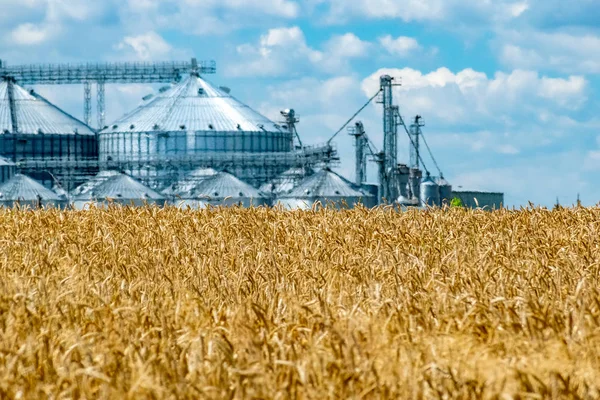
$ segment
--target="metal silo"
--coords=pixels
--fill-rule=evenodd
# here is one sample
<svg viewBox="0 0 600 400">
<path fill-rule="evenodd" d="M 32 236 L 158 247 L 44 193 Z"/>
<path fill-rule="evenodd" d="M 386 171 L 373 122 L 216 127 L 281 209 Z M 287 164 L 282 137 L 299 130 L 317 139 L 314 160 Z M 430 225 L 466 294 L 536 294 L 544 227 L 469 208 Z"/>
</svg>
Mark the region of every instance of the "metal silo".
<svg viewBox="0 0 600 400">
<path fill-rule="evenodd" d="M 411 168 L 409 172 L 409 181 L 407 187 L 408 191 L 406 197 L 412 200 L 413 198 L 417 199 L 417 203 L 420 203 L 419 199 L 420 193 L 420 189 L 422 178 L 422 171 L 417 168 Z"/>
<path fill-rule="evenodd" d="M 3 157 L 0 157 L 0 183 L 2 183 L 6 182 L 12 178 L 16 173 L 16 164 L 13 162 Z"/>
<path fill-rule="evenodd" d="M 165 201 L 165 197 L 140 183 L 140 182 L 125 174 L 118 173 L 110 177 L 100 184 L 80 195 L 73 197 L 73 204 L 76 209 L 85 209 L 92 205 L 103 207 L 111 203 L 114 204 L 137 206 L 142 206 L 148 204 L 164 205 Z"/>
<path fill-rule="evenodd" d="M 110 178 L 121 174 L 117 171 L 113 170 L 107 170 L 105 171 L 101 171 L 96 175 L 92 177 L 87 181 L 80 185 L 76 188 L 70 192 L 71 197 L 76 197 L 88 193 L 92 190 L 100 185 L 106 181 Z"/>
<path fill-rule="evenodd" d="M 358 204 L 361 203 L 368 207 L 372 207 L 376 205 L 377 198 L 362 191 L 344 178 L 327 168 L 325 168 L 302 181 L 292 190 L 277 197 L 277 203 L 288 209 L 311 209 L 315 204 L 319 203 L 323 206 L 327 206 L 331 205 L 340 208 L 352 208 Z"/>
<path fill-rule="evenodd" d="M 441 177 L 437 180 L 437 184 L 439 188 L 440 204 L 441 205 L 450 205 L 450 203 L 452 199 L 452 186 L 449 182 L 445 180 L 443 176 L 439 176 Z"/>
<path fill-rule="evenodd" d="M 309 168 L 291 168 L 283 173 L 278 177 L 260 186 L 259 190 L 268 195 L 274 197 L 289 192 L 295 187 L 306 177 L 311 175 L 315 172 Z"/>
<path fill-rule="evenodd" d="M 176 193 L 174 203 L 180 207 L 203 208 L 209 205 L 214 206 L 234 206 L 238 205 L 244 207 L 269 205 L 269 200 L 258 190 L 227 172 L 220 172 L 202 180 L 191 188 L 180 192 Z"/>
<path fill-rule="evenodd" d="M 439 187 L 434 181 L 428 173 L 426 177 L 422 182 L 420 188 L 420 199 L 422 207 L 429 206 L 440 206 L 440 202 Z"/>
<path fill-rule="evenodd" d="M 181 193 L 186 193 L 193 189 L 197 185 L 202 181 L 208 178 L 217 174 L 218 172 L 211 168 L 199 168 L 185 174 L 184 178 L 181 179 L 171 184 L 161 192 L 165 196 L 170 200 L 175 201 L 177 196 Z"/>
<path fill-rule="evenodd" d="M 142 180 L 153 187 L 165 188 L 171 182 L 169 172 L 156 165 L 158 161 L 165 161 L 177 166 L 178 160 L 186 159 L 200 153 L 205 154 L 209 152 L 211 157 L 218 158 L 231 153 L 258 153 L 289 152 L 293 151 L 293 137 L 292 133 L 252 109 L 235 98 L 226 90 L 215 87 L 194 72 L 184 80 L 167 90 L 158 93 L 134 110 L 109 126 L 99 133 L 99 145 L 100 161 L 128 165 L 139 163 L 141 167 L 126 169 L 131 175 Z M 264 172 L 252 168 L 234 167 L 232 171 L 241 179 L 251 178 Z M 279 174 L 282 170 L 268 172 Z M 147 160 L 148 168 L 142 166 Z"/>
<path fill-rule="evenodd" d="M 64 208 L 67 204 L 66 199 L 27 176 L 20 174 L 16 174 L 9 180 L 0 186 L 0 206 L 8 207 L 12 207 L 17 205 L 21 207 L 37 208 L 42 207 L 51 207 Z"/>
<path fill-rule="evenodd" d="M 71 190 L 97 172 L 96 162 L 98 155 L 98 151 L 96 134 L 91 128 L 55 106 L 32 90 L 27 90 L 8 79 L 0 80 L 0 154 L 16 163 L 20 171 L 36 179 L 48 187 L 54 186 L 57 179 L 63 188 Z"/>
</svg>

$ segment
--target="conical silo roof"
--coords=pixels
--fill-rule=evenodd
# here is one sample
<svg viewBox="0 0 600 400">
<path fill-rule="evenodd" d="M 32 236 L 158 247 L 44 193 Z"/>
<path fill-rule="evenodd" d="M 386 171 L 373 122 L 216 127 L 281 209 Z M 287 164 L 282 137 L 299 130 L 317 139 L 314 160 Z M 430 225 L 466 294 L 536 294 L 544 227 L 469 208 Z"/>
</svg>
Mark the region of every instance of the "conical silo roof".
<svg viewBox="0 0 600 400">
<path fill-rule="evenodd" d="M 314 171 L 310 168 L 295 167 L 285 171 L 277 178 L 260 186 L 259 191 L 272 195 L 278 195 L 289 192 L 296 187 L 299 182 L 307 176 L 313 175 Z"/>
<path fill-rule="evenodd" d="M 350 183 L 339 175 L 327 168 L 325 168 L 302 181 L 292 190 L 288 193 L 281 195 L 282 198 L 339 198 L 341 197 L 354 198 L 367 197 L 364 193 L 352 187 Z"/>
<path fill-rule="evenodd" d="M 91 191 L 114 176 L 122 175 L 118 171 L 112 170 L 104 170 L 106 171 L 101 171 L 96 175 L 73 190 L 71 193 L 72 196 L 78 196 L 87 193 Z"/>
<path fill-rule="evenodd" d="M 76 201 L 89 200 L 87 199 L 100 200 L 110 199 L 121 200 L 164 200 L 163 196 L 127 175 L 119 173 L 110 177 L 102 183 L 86 193 L 80 195 L 75 198 Z"/>
<path fill-rule="evenodd" d="M 181 193 L 186 193 L 193 189 L 197 185 L 203 180 L 215 175 L 219 172 L 211 168 L 198 168 L 186 174 L 184 178 L 170 185 L 165 189 L 161 193 L 166 196 L 175 196 Z"/>
<path fill-rule="evenodd" d="M 260 192 L 252 186 L 240 180 L 232 174 L 225 172 L 220 172 L 201 181 L 189 191 L 178 194 L 183 198 L 203 199 L 216 200 L 228 198 L 236 199 L 247 198 L 260 199 L 265 197 Z"/>
<path fill-rule="evenodd" d="M 18 133 L 27 134 L 60 134 L 71 135 L 76 133 L 82 135 L 95 135 L 94 131 L 88 126 L 54 105 L 38 94 L 32 91 L 28 91 L 19 85 L 2 80 L 0 83 L 0 133 L 13 133 L 13 115 L 16 119 L 18 128 Z M 12 85 L 14 103 L 14 107 L 11 111 L 11 103 L 9 100 L 9 85 Z"/>
<path fill-rule="evenodd" d="M 0 186 L 0 201 L 4 202 L 9 201 L 36 201 L 41 200 L 47 202 L 60 202 L 64 200 L 59 195 L 27 176 L 21 174 L 17 174 L 8 181 Z"/>
<path fill-rule="evenodd" d="M 12 161 L 4 157 L 0 156 L 0 167 L 9 167 L 16 166 L 16 164 Z"/>
<path fill-rule="evenodd" d="M 232 96 L 226 91 L 215 87 L 207 81 L 197 75 L 191 74 L 185 79 L 171 88 L 162 92 L 157 93 L 134 110 L 115 122 L 102 132 L 143 132 L 158 131 L 169 132 L 185 130 L 190 131 L 212 131 L 230 132 L 234 131 L 259 132 L 285 132 L 282 128 L 267 118 Z"/>
</svg>

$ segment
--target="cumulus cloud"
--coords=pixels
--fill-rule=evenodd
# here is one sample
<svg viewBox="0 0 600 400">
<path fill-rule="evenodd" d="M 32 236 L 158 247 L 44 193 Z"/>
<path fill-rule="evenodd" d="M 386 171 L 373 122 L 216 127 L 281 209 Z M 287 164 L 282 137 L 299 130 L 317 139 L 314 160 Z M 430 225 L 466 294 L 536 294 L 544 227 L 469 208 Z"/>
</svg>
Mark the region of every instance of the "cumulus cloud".
<svg viewBox="0 0 600 400">
<path fill-rule="evenodd" d="M 14 44 L 28 46 L 41 44 L 51 39 L 57 31 L 47 24 L 42 24 L 38 25 L 30 23 L 25 23 L 16 27 L 9 35 L 10 39 Z"/>
<path fill-rule="evenodd" d="M 171 45 L 165 41 L 162 37 L 155 32 L 151 31 L 144 34 L 133 36 L 126 36 L 115 48 L 126 53 L 133 53 L 136 59 L 147 61 L 150 60 L 163 59 L 170 55 L 173 49 Z"/>
<path fill-rule="evenodd" d="M 290 0 L 164 0 L 160 1 L 140 0 L 128 0 L 119 4 L 118 8 L 121 19 L 136 21 L 136 25 L 146 30 L 155 29 L 174 29 L 197 35 L 218 34 L 226 34 L 242 28 L 263 26 L 271 22 L 283 19 L 288 20 L 296 18 L 300 15 L 300 7 L 298 2 Z"/>
<path fill-rule="evenodd" d="M 348 63 L 350 59 L 363 57 L 367 56 L 371 45 L 353 34 L 335 35 L 322 45 L 322 49 L 316 49 L 308 45 L 303 32 L 298 26 L 287 28 L 279 28 L 271 29 L 265 34 L 261 36 L 258 44 L 244 44 L 237 47 L 237 53 L 243 60 L 238 64 L 230 66 L 226 72 L 231 76 L 274 76 L 291 75 L 313 68 L 319 71 L 339 73 L 344 70 L 348 69 Z"/>
<path fill-rule="evenodd" d="M 578 34 L 562 32 L 554 32 L 550 33 L 538 31 L 521 32 L 510 31 L 501 33 L 497 41 L 500 43 L 500 59 L 506 65 L 512 68 L 520 68 L 554 70 L 566 73 L 575 73 L 596 74 L 600 73 L 600 37 L 592 33 L 582 33 Z"/>
<path fill-rule="evenodd" d="M 469 23 L 499 22 L 508 21 L 519 17 L 531 8 L 527 1 L 503 0 L 494 1 L 462 0 L 412 0 L 400 1 L 378 0 L 356 0 L 352 1 L 340 0 L 322 0 L 328 9 L 326 21 L 333 24 L 345 22 L 350 19 L 355 18 L 390 19 L 399 19 L 406 22 L 417 21 L 447 21 L 453 19 L 459 24 L 464 22 Z"/>
<path fill-rule="evenodd" d="M 421 47 L 416 39 L 411 37 L 401 36 L 394 38 L 390 35 L 386 35 L 379 38 L 378 40 L 380 44 L 388 53 L 402 57 L 406 57 L 415 51 L 420 49 Z"/>
<path fill-rule="evenodd" d="M 376 92 L 379 86 L 379 75 L 386 74 L 401 78 L 402 86 L 394 88 L 400 102 L 405 99 L 406 109 L 411 113 L 425 113 L 445 123 L 477 123 L 484 119 L 498 123 L 515 123 L 518 118 L 538 118 L 541 111 L 548 109 L 557 112 L 568 109 L 577 109 L 585 103 L 587 82 L 582 76 L 572 76 L 566 79 L 540 76 L 536 71 L 515 70 L 510 73 L 498 72 L 489 79 L 485 73 L 467 69 L 455 73 L 444 67 L 426 74 L 408 67 L 403 69 L 381 69 L 363 81 L 362 88 L 366 95 Z"/>
</svg>

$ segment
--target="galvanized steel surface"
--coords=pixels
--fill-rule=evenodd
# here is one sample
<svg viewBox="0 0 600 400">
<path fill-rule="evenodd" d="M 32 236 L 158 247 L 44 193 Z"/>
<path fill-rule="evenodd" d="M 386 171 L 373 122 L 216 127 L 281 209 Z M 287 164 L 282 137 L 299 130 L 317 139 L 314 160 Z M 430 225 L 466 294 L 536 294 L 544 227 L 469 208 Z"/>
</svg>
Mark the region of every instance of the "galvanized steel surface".
<svg viewBox="0 0 600 400">
<path fill-rule="evenodd" d="M 36 201 L 41 200 L 47 202 L 61 202 L 65 200 L 57 194 L 34 180 L 22 174 L 17 174 L 0 186 L 0 201 Z"/>
<path fill-rule="evenodd" d="M 187 191 L 176 193 L 179 198 L 186 199 L 197 199 L 211 201 L 219 201 L 227 198 L 236 199 L 244 199 L 244 198 L 261 200 L 265 198 L 259 191 L 250 185 L 240 180 L 231 174 L 226 172 L 220 172 L 202 180 Z"/>
<path fill-rule="evenodd" d="M 177 195 L 180 193 L 187 193 L 190 191 L 202 181 L 208 178 L 217 174 L 218 172 L 211 168 L 198 168 L 186 174 L 184 178 L 173 183 L 166 188 L 160 193 L 168 197 L 172 197 Z"/>
<path fill-rule="evenodd" d="M 259 190 L 264 193 L 273 196 L 281 195 L 289 192 L 295 188 L 306 176 L 311 176 L 314 172 L 311 168 L 292 168 L 282 173 L 279 177 L 278 177 L 270 182 L 264 184 L 260 186 Z"/>
<path fill-rule="evenodd" d="M 116 176 L 121 175 L 118 171 L 110 170 L 101 171 L 96 175 L 91 178 L 76 188 L 71 192 L 71 196 L 78 196 L 83 194 L 88 193 L 112 177 Z"/>
<path fill-rule="evenodd" d="M 452 185 L 446 180 L 442 177 L 440 177 L 437 181 L 438 187 L 439 187 L 440 205 L 445 205 L 443 204 L 449 205 L 452 199 Z"/>
<path fill-rule="evenodd" d="M 13 84 L 14 103 L 16 108 L 14 112 L 18 121 L 18 125 L 19 133 L 30 134 L 57 134 L 72 135 L 76 133 L 80 135 L 95 135 L 94 131 L 89 127 L 80 121 L 60 109 L 36 93 L 28 91 L 20 86 Z M 12 125 L 11 110 L 8 95 L 8 82 L 4 81 L 0 81 L 0 134 L 7 133 L 12 133 Z"/>
<path fill-rule="evenodd" d="M 422 181 L 420 188 L 420 198 L 422 206 L 440 206 L 440 199 L 439 188 L 437 184 L 433 180 L 429 175 Z"/>
<path fill-rule="evenodd" d="M 129 176 L 120 173 L 110 177 L 102 183 L 91 190 L 73 198 L 78 201 L 90 199 L 91 200 L 104 200 L 109 199 L 122 200 L 161 200 L 165 198 L 162 195 L 145 186 Z"/>
<path fill-rule="evenodd" d="M 282 198 L 316 198 L 355 197 L 364 196 L 364 193 L 353 188 L 351 183 L 334 172 L 326 168 L 324 168 L 313 175 L 308 177 L 298 184 L 294 189 L 287 193 L 280 196 Z"/>
<path fill-rule="evenodd" d="M 198 76 L 191 75 L 186 79 L 168 90 L 157 94 L 142 105 L 114 123 L 101 133 L 120 132 L 149 132 L 153 131 L 176 132 L 183 130 L 192 131 L 241 132 L 268 132 L 285 133 L 282 128 L 222 90 L 214 87 L 206 81 Z"/>
<path fill-rule="evenodd" d="M 364 192 L 357 188 L 349 181 L 327 168 L 324 168 L 301 182 L 292 190 L 288 193 L 281 194 L 277 199 L 277 203 L 289 209 L 310 209 L 315 203 L 319 202 L 324 206 L 328 204 L 339 207 L 353 207 L 360 202 L 368 207 L 376 206 L 376 198 Z"/>
</svg>

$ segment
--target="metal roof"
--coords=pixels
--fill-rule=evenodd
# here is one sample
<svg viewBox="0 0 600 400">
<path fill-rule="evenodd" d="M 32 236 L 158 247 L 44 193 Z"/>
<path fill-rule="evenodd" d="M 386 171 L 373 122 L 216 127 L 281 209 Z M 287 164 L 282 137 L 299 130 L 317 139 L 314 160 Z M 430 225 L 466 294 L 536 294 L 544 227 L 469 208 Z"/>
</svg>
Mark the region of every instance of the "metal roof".
<svg viewBox="0 0 600 400">
<path fill-rule="evenodd" d="M 240 180 L 231 174 L 226 172 L 220 172 L 215 175 L 209 177 L 201 181 L 190 190 L 176 194 L 185 199 L 200 199 L 205 198 L 209 200 L 215 200 L 229 198 L 241 199 L 242 198 L 250 198 L 257 199 L 264 198 L 260 191 L 248 184 Z"/>
<path fill-rule="evenodd" d="M 118 171 L 112 170 L 104 170 L 106 171 L 101 171 L 96 175 L 73 190 L 71 193 L 72 196 L 78 196 L 89 192 L 108 180 L 110 177 L 121 175 Z"/>
<path fill-rule="evenodd" d="M 164 197 L 136 180 L 125 174 L 117 173 L 106 180 L 102 183 L 91 190 L 74 198 L 78 201 L 92 199 L 96 200 L 113 199 L 138 200 L 162 200 Z"/>
<path fill-rule="evenodd" d="M 59 202 L 64 200 L 59 195 L 36 181 L 22 174 L 16 174 L 8 181 L 0 186 L 0 201 L 36 201 L 40 199 L 44 201 L 55 201 Z"/>
<path fill-rule="evenodd" d="M 76 133 L 84 135 L 95 135 L 94 131 L 82 122 L 60 109 L 38 94 L 32 91 L 29 91 L 16 84 L 12 84 L 15 108 L 14 113 L 16 116 L 19 133 L 26 134 L 72 134 Z M 8 87 L 9 83 L 5 81 L 0 81 L 0 134 L 8 132 L 12 133 L 13 128 L 10 103 L 8 93 Z"/>
<path fill-rule="evenodd" d="M 282 173 L 281 175 L 270 182 L 268 182 L 260 186 L 260 191 L 267 194 L 278 195 L 289 192 L 296 187 L 299 182 L 306 177 L 314 173 L 313 169 L 307 168 L 292 168 Z"/>
<path fill-rule="evenodd" d="M 280 196 L 282 198 L 329 198 L 352 197 L 369 197 L 366 194 L 352 187 L 352 184 L 344 178 L 327 168 L 325 168 L 299 183 L 294 189 L 287 193 Z"/>
<path fill-rule="evenodd" d="M 216 175 L 218 172 L 211 168 L 198 168 L 186 174 L 184 178 L 170 185 L 160 193 L 167 196 L 174 196 L 180 193 L 187 193 L 203 180 L 209 177 Z"/>
<path fill-rule="evenodd" d="M 16 166 L 16 164 L 10 160 L 6 158 L 0 156 L 0 167 L 11 166 Z"/>
<path fill-rule="evenodd" d="M 162 131 L 166 132 L 181 131 L 210 131 L 285 132 L 280 126 L 241 102 L 222 89 L 217 88 L 199 76 L 192 74 L 185 79 L 167 90 L 157 93 L 134 110 L 112 124 L 101 132 L 139 132 Z"/>
</svg>

